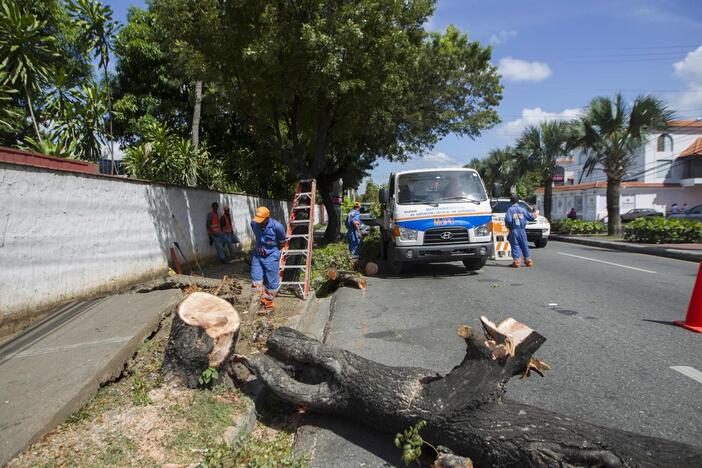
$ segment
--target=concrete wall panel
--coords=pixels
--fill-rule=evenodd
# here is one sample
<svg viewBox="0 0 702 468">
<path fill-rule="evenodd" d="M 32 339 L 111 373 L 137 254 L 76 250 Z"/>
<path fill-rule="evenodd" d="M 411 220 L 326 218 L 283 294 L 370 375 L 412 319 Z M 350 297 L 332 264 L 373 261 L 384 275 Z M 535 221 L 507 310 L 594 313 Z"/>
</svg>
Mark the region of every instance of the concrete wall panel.
<svg viewBox="0 0 702 468">
<path fill-rule="evenodd" d="M 245 248 L 253 241 L 249 223 L 257 205 L 269 206 L 273 217 L 285 223 L 289 213 L 289 202 L 94 175 L 54 171 L 46 169 L 0 163 L 0 336 L 22 326 L 28 319 L 51 306 L 73 299 L 113 290 L 167 271 L 170 248 L 176 240 L 190 261 L 197 260 L 201 262 L 215 258 L 215 249 L 209 245 L 205 222 L 212 201 L 231 207 L 236 232 Z"/>
</svg>

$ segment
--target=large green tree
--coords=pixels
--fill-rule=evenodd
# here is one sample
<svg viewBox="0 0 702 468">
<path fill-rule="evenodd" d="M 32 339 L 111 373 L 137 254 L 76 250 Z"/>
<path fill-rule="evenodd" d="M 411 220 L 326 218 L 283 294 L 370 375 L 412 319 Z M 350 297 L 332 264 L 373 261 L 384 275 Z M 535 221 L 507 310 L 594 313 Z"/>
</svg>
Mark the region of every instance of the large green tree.
<svg viewBox="0 0 702 468">
<path fill-rule="evenodd" d="M 41 19 L 30 11 L 21 8 L 18 3 L 10 0 L 1 0 L 0 5 L 0 66 L 3 71 L 3 80 L 1 84 L 9 89 L 16 88 L 21 90 L 35 133 L 37 140 L 42 142 L 42 136 L 32 97 L 49 81 L 52 60 L 59 55 L 56 37 L 46 33 L 46 21 Z"/>
<path fill-rule="evenodd" d="M 608 217 L 608 235 L 619 235 L 621 231 L 620 204 L 621 184 L 634 161 L 634 153 L 641 149 L 646 140 L 648 131 L 652 129 L 665 129 L 674 115 L 659 98 L 651 96 L 638 96 L 630 106 L 618 92 L 613 99 L 608 97 L 598 97 L 592 100 L 580 122 L 581 130 L 580 145 L 587 155 L 584 171 L 588 176 L 596 168 L 601 168 L 607 177 L 607 188 L 606 193 Z"/>
<path fill-rule="evenodd" d="M 112 104 L 112 100 L 108 70 L 110 58 L 110 53 L 113 49 L 113 42 L 118 29 L 118 24 L 113 18 L 113 13 L 110 5 L 104 5 L 98 0 L 68 0 L 67 9 L 75 24 L 81 32 L 81 39 L 86 51 L 93 51 L 94 57 L 99 59 L 99 65 L 103 72 L 108 119 L 108 131 L 111 166 L 111 172 L 115 174 Z"/>
<path fill-rule="evenodd" d="M 544 216 L 551 220 L 552 208 L 552 202 L 553 180 L 559 159 L 568 155 L 578 144 L 577 129 L 574 123 L 562 121 L 546 121 L 536 126 L 529 126 L 524 130 L 517 143 L 517 148 L 528 158 L 531 168 L 539 172 L 544 190 Z"/>
<path fill-rule="evenodd" d="M 370 167 L 378 157 L 399 160 L 424 151 L 448 133 L 473 137 L 499 120 L 494 109 L 501 99 L 501 89 L 495 68 L 489 62 L 491 51 L 450 26 L 444 34 L 425 32 L 423 25 L 434 10 L 434 0 L 365 0 L 354 2 L 328 2 L 320 0 L 297 2 L 278 2 L 235 0 L 224 4 L 222 25 L 226 46 L 218 51 L 217 59 L 222 65 L 233 107 L 248 122 L 258 152 L 266 155 L 271 168 L 282 167 L 288 179 L 315 177 L 330 218 L 327 239 L 334 239 L 339 232 L 330 194 L 332 182 L 350 172 L 358 172 L 358 167 Z"/>
<path fill-rule="evenodd" d="M 205 86 L 215 81 L 218 68 L 217 63 L 207 59 L 216 48 L 222 48 L 224 44 L 221 39 L 220 17 L 220 0 L 152 0 L 150 6 L 157 27 L 163 32 L 161 46 L 176 66 L 174 70 L 178 71 L 178 76 L 187 84 L 190 91 L 192 103 L 191 138 L 194 151 L 198 151 L 203 94 Z"/>
</svg>

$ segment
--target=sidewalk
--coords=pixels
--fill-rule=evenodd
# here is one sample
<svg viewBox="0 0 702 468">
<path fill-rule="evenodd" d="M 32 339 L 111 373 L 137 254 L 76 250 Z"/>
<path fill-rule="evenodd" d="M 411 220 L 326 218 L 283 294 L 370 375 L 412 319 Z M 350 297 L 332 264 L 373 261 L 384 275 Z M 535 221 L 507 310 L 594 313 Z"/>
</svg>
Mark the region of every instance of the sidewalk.
<svg viewBox="0 0 702 468">
<path fill-rule="evenodd" d="M 149 292 L 145 294 L 123 294 L 71 303 L 62 307 L 47 319 L 0 347 L 0 431 L 0 467 L 4 465 L 27 446 L 54 428 L 91 399 L 101 384 L 119 376 L 122 372 L 125 363 L 136 351 L 145 339 L 157 328 L 163 316 L 171 312 L 182 297 L 182 292 L 178 289 Z"/>
<path fill-rule="evenodd" d="M 550 240 L 573 243 L 604 248 L 664 257 L 695 262 L 702 262 L 702 244 L 649 244 L 633 243 L 619 240 L 599 239 L 597 237 L 575 236 L 551 234 Z"/>
</svg>

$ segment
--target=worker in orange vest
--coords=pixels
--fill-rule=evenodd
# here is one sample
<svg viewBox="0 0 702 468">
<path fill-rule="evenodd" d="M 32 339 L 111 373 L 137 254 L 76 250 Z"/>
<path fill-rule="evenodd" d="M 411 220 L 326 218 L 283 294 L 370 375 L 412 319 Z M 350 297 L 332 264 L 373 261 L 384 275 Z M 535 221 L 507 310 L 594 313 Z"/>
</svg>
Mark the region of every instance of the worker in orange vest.
<svg viewBox="0 0 702 468">
<path fill-rule="evenodd" d="M 229 206 L 224 206 L 223 214 L 220 218 L 220 225 L 222 229 L 223 234 L 231 241 L 230 248 L 230 254 L 232 257 L 234 256 L 233 247 L 240 243 L 238 237 L 234 231 L 234 229 Z"/>
<path fill-rule="evenodd" d="M 211 210 L 206 219 L 206 224 L 207 230 L 210 240 L 210 245 L 214 243 L 217 253 L 218 260 L 222 263 L 228 263 L 223 250 L 223 245 L 227 245 L 233 254 L 233 245 L 230 239 L 223 234 L 220 222 L 220 216 L 218 210 L 219 206 L 217 202 L 211 204 Z"/>
</svg>

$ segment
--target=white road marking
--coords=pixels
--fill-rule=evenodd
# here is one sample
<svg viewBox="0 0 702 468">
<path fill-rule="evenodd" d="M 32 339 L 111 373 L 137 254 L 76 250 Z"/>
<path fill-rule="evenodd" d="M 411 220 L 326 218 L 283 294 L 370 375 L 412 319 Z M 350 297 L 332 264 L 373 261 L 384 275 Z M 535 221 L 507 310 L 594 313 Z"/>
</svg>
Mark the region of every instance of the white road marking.
<svg viewBox="0 0 702 468">
<path fill-rule="evenodd" d="M 671 366 L 670 368 L 702 384 L 702 372 L 692 367 L 686 366 Z"/>
<path fill-rule="evenodd" d="M 556 252 L 561 255 L 582 259 L 590 261 L 609 265 L 639 271 L 654 274 L 658 273 L 657 272 L 649 270 L 619 264 L 601 260 L 580 256 L 566 253 L 562 252 Z"/>
</svg>

